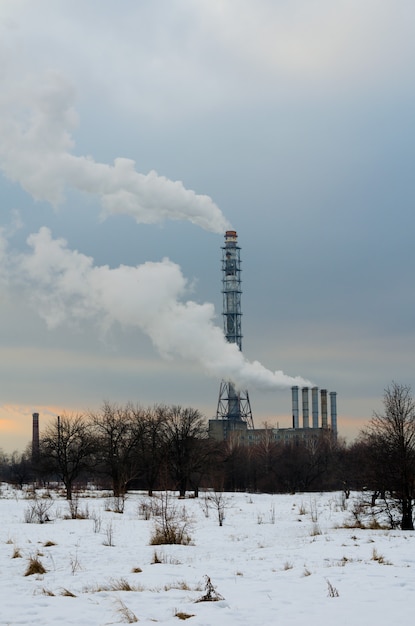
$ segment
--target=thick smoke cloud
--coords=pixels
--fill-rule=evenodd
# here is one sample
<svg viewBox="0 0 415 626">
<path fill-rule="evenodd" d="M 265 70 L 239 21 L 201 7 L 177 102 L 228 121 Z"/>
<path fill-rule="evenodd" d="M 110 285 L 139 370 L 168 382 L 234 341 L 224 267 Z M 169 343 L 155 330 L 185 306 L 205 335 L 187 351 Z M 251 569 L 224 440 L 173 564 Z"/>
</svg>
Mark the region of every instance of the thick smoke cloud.
<svg viewBox="0 0 415 626">
<path fill-rule="evenodd" d="M 97 162 L 91 157 L 73 155 L 74 141 L 72 135 L 78 120 L 73 104 L 75 97 L 74 91 L 61 75 L 49 72 L 46 76 L 27 79 L 18 84 L 9 81 L 7 90 L 0 98 L 0 167 L 9 179 L 18 183 L 37 200 L 45 200 L 56 206 L 63 201 L 65 189 L 69 187 L 96 196 L 100 202 L 105 214 L 128 214 L 139 223 L 157 223 L 166 219 L 177 220 L 187 220 L 209 231 L 223 233 L 230 225 L 210 196 L 196 194 L 193 190 L 186 189 L 182 182 L 170 180 L 154 171 L 144 174 L 137 172 L 133 160 L 118 157 L 112 165 Z"/>
<path fill-rule="evenodd" d="M 212 376 L 231 380 L 239 387 L 273 388 L 308 383 L 302 379 L 267 370 L 258 362 L 248 362 L 236 346 L 227 342 L 222 331 L 214 322 L 215 312 L 212 303 L 199 304 L 185 299 L 188 286 L 179 266 L 166 258 L 159 262 L 149 262 L 137 267 L 120 266 L 114 269 L 104 266 L 95 266 L 92 258 L 77 251 L 70 251 L 64 239 L 54 239 L 49 229 L 44 227 L 28 238 L 29 254 L 7 254 L 8 269 L 3 278 L 23 287 L 34 306 L 50 327 L 56 327 L 72 320 L 95 320 L 104 331 L 116 323 L 126 327 L 136 327 L 148 335 L 161 355 L 168 358 L 179 357 L 199 364 Z M 0 167 L 10 179 L 17 182 L 35 198 L 57 205 L 63 201 L 66 187 L 97 196 L 106 214 L 125 213 L 140 223 L 155 223 L 168 219 L 189 221 L 209 231 L 223 233 L 230 225 L 210 197 L 197 194 L 153 171 L 147 174 L 138 173 L 132 160 L 118 157 L 112 165 L 97 162 L 91 157 L 73 155 L 74 141 L 72 135 L 78 121 L 73 105 L 74 95 L 72 87 L 58 74 L 50 73 L 41 80 L 37 77 L 9 83 L 9 88 L 0 95 L 0 146 Z M 0 247 L 0 255 L 6 256 L 4 238 Z"/>
<path fill-rule="evenodd" d="M 254 387 L 264 389 L 309 384 L 304 379 L 286 376 L 282 371 L 272 373 L 256 361 L 248 362 L 235 345 L 227 342 L 221 329 L 214 324 L 215 312 L 211 303 L 199 304 L 185 299 L 188 284 L 178 265 L 166 258 L 158 263 L 148 262 L 136 267 L 123 266 L 113 269 L 106 266 L 95 266 L 92 258 L 78 252 L 69 250 L 64 239 L 53 239 L 49 230 L 45 227 L 29 237 L 28 244 L 33 249 L 31 253 L 14 257 L 14 270 L 25 282 L 27 289 L 31 289 L 30 285 L 37 285 L 31 296 L 34 305 L 50 327 L 55 327 L 71 319 L 94 319 L 105 329 L 114 323 L 127 327 L 137 327 L 149 336 L 160 353 L 165 357 L 178 357 L 198 363 L 211 375 L 232 380 L 238 387 Z"/>
</svg>

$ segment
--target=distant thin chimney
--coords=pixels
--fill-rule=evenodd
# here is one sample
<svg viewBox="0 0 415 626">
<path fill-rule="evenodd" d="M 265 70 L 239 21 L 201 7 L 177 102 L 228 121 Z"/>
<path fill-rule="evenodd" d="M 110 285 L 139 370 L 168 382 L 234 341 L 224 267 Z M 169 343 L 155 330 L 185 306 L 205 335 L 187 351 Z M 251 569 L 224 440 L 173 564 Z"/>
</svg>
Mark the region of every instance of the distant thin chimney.
<svg viewBox="0 0 415 626">
<path fill-rule="evenodd" d="M 39 455 L 39 413 L 33 413 L 32 416 L 32 461 L 38 460 Z"/>
</svg>

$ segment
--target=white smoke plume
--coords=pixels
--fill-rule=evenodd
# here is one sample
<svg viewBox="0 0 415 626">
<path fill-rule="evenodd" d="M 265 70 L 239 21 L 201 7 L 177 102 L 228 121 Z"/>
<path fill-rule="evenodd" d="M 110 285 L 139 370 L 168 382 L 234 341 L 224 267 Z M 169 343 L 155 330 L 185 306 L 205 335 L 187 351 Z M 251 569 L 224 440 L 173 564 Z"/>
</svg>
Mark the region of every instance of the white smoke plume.
<svg viewBox="0 0 415 626">
<path fill-rule="evenodd" d="M 166 219 L 177 220 L 187 220 L 209 231 L 223 233 L 230 225 L 220 210 L 210 197 L 185 188 L 181 181 L 173 181 L 152 171 L 146 174 L 136 172 L 134 160 L 123 158 L 116 158 L 113 165 L 96 162 L 92 157 L 73 155 L 75 145 L 72 134 L 78 123 L 78 118 L 74 108 L 75 91 L 60 74 L 49 72 L 45 76 L 21 79 L 18 84 L 9 80 L 0 95 L 0 167 L 9 179 L 18 183 L 37 200 L 45 200 L 56 206 L 63 201 L 65 189 L 69 187 L 96 196 L 100 201 L 104 214 L 128 214 L 139 223 L 157 223 Z"/>
<path fill-rule="evenodd" d="M 212 303 L 199 304 L 185 299 L 188 286 L 179 266 L 168 259 L 135 267 L 121 266 L 112 270 L 107 266 L 95 266 L 92 258 L 76 251 L 69 250 L 64 239 L 53 239 L 50 231 L 44 227 L 27 239 L 32 252 L 18 255 L 8 254 L 7 261 L 14 282 L 24 286 L 38 311 L 51 328 L 66 323 L 68 318 L 97 321 L 104 330 L 115 324 L 138 328 L 148 335 L 159 352 L 166 357 L 178 357 L 198 363 L 211 375 L 233 381 L 239 387 L 271 388 L 308 384 L 304 380 L 269 371 L 258 362 L 249 363 L 235 345 L 227 342 L 222 331 L 214 322 L 215 312 Z M 166 219 L 187 220 L 209 231 L 222 233 L 231 226 L 211 198 L 186 189 L 180 181 L 174 182 L 154 172 L 143 174 L 136 171 L 134 161 L 118 157 L 112 165 L 97 162 L 91 157 L 74 155 L 73 132 L 78 122 L 74 106 L 74 90 L 60 74 L 49 73 L 43 77 L 36 76 L 7 81 L 7 89 L 0 91 L 0 167 L 9 179 L 17 182 L 35 198 L 57 205 L 63 201 L 66 188 L 71 188 L 97 196 L 106 214 L 125 213 L 140 223 L 156 223 Z M 6 257 L 3 244 L 0 253 Z"/>
<path fill-rule="evenodd" d="M 42 227 L 39 232 L 30 236 L 28 242 L 33 252 L 14 258 L 15 272 L 24 277 L 27 285 L 37 285 L 32 297 L 37 308 L 51 328 L 65 322 L 68 317 L 97 320 L 105 329 L 114 322 L 126 327 L 137 327 L 149 336 L 160 353 L 166 357 L 178 357 L 198 363 L 211 375 L 231 380 L 240 388 L 252 387 L 265 389 L 310 384 L 305 379 L 287 376 L 281 371 L 271 372 L 256 361 L 248 362 L 235 344 L 228 343 L 221 329 L 214 324 L 215 310 L 211 303 L 200 304 L 184 299 L 187 289 L 187 282 L 178 265 L 166 258 L 157 263 L 148 262 L 136 267 L 122 266 L 112 269 L 107 266 L 95 266 L 91 257 L 68 249 L 65 240 L 52 238 L 49 229 Z"/>
</svg>

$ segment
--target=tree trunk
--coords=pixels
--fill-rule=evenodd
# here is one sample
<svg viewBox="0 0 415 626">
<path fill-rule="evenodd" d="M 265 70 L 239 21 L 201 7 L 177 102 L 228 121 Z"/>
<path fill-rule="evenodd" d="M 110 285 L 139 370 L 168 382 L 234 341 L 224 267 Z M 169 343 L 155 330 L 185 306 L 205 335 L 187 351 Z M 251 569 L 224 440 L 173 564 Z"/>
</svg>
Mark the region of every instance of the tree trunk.
<svg viewBox="0 0 415 626">
<path fill-rule="evenodd" d="M 183 477 L 179 481 L 179 497 L 181 498 L 185 498 L 186 495 L 187 479 Z"/>
<path fill-rule="evenodd" d="M 402 502 L 402 513 L 401 530 L 414 530 L 413 518 L 412 513 L 412 499 L 404 498 Z"/>
<path fill-rule="evenodd" d="M 68 482 L 64 482 L 66 490 L 66 499 L 69 501 L 73 500 L 72 499 L 72 482 L 70 481 L 66 481 Z"/>
</svg>

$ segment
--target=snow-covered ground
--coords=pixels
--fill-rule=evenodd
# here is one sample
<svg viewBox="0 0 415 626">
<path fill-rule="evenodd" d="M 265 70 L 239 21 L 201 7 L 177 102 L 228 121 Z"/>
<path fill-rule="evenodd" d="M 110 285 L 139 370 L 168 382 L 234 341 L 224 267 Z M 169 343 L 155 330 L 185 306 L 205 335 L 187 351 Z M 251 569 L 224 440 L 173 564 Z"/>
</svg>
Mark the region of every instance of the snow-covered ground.
<svg viewBox="0 0 415 626">
<path fill-rule="evenodd" d="M 179 519 L 187 518 L 192 545 L 149 545 L 156 518 L 147 519 L 151 507 L 145 494 L 129 493 L 123 515 L 110 510 L 113 501 L 99 492 L 79 498 L 79 509 L 88 519 L 65 519 L 69 512 L 67 501 L 52 492 L 53 502 L 47 514 L 51 521 L 43 524 L 25 522 L 35 503 L 24 493 L 3 485 L 0 502 L 0 624 L 40 624 L 104 625 L 130 622 L 176 624 L 187 615 L 189 626 L 291 625 L 334 624 L 338 626 L 388 625 L 412 620 L 415 603 L 415 533 L 392 530 L 366 530 L 345 527 L 352 519 L 353 496 L 345 506 L 340 493 L 282 495 L 226 494 L 225 522 L 221 528 L 218 523 L 217 512 L 212 506 L 207 512 L 203 493 L 199 499 L 171 500 Z M 197 602 L 206 592 L 206 575 L 222 598 L 214 602 Z M 43 574 L 25 575 L 30 558 L 39 560 L 47 571 Z"/>
</svg>

